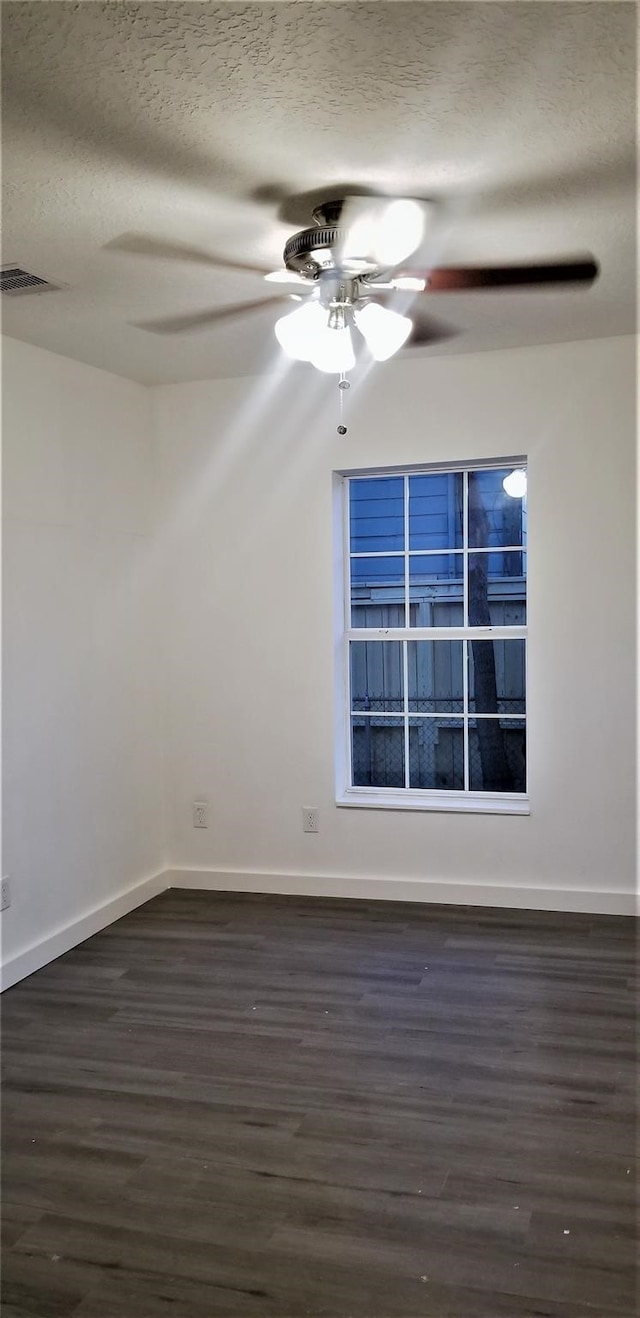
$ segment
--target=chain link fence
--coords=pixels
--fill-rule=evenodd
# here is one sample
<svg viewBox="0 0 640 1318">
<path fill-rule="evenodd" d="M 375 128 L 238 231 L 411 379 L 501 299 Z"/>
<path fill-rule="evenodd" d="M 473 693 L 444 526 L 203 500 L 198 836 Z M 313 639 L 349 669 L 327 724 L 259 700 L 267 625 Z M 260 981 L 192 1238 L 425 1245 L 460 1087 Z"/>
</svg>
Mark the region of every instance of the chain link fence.
<svg viewBox="0 0 640 1318">
<path fill-rule="evenodd" d="M 352 717 L 352 752 L 353 782 L 355 786 L 394 787 L 433 790 L 465 790 L 463 719 L 409 719 L 408 783 L 405 782 L 405 723 L 401 718 L 363 717 Z M 482 721 L 487 725 L 478 733 L 478 720 L 469 720 L 469 787 L 471 791 L 524 792 L 526 788 L 525 721 L 520 719 L 502 720 L 498 718 Z M 386 703 L 381 700 L 370 705 L 373 713 L 380 704 L 384 708 Z"/>
</svg>

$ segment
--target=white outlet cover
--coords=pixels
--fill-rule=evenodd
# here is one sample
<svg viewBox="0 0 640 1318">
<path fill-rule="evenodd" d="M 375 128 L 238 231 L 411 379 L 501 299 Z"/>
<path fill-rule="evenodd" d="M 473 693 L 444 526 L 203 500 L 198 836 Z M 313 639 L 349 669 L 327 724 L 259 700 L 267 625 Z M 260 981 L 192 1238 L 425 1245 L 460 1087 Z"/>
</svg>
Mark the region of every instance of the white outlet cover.
<svg viewBox="0 0 640 1318">
<path fill-rule="evenodd" d="M 208 828 L 208 817 L 209 807 L 207 802 L 193 802 L 192 808 L 193 818 L 193 828 Z"/>
</svg>

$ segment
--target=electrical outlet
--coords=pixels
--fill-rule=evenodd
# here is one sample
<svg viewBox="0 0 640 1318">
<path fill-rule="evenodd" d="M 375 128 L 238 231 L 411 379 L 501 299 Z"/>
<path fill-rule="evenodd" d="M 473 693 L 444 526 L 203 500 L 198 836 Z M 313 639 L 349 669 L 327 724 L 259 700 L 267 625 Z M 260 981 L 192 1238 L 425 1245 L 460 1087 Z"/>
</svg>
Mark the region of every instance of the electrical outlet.
<svg viewBox="0 0 640 1318">
<path fill-rule="evenodd" d="M 0 886 L 0 910 L 4 910 L 10 906 L 11 902 L 10 881 L 8 876 L 6 876 L 1 879 Z"/>
<path fill-rule="evenodd" d="M 193 814 L 193 828 L 208 828 L 208 814 L 209 808 L 207 802 L 193 802 L 192 808 Z"/>
<path fill-rule="evenodd" d="M 319 830 L 319 811 L 315 808 L 303 807 L 302 811 L 303 819 L 303 831 L 307 833 L 317 833 Z"/>
</svg>

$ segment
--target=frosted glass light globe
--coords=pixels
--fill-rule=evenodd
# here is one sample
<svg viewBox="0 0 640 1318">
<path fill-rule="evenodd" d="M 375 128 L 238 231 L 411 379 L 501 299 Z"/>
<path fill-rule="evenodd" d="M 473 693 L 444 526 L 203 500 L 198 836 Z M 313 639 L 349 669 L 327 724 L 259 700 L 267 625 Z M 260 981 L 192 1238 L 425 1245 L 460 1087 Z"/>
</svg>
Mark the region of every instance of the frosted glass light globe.
<svg viewBox="0 0 640 1318">
<path fill-rule="evenodd" d="M 310 361 L 317 342 L 326 327 L 326 311 L 316 301 L 307 303 L 279 319 L 274 326 L 276 338 L 288 356 L 295 360 Z"/>
<path fill-rule="evenodd" d="M 362 334 L 373 357 L 379 361 L 388 359 L 403 346 L 413 326 L 411 319 L 381 306 L 371 301 L 361 309 L 356 309 L 355 314 L 356 325 Z"/>
</svg>

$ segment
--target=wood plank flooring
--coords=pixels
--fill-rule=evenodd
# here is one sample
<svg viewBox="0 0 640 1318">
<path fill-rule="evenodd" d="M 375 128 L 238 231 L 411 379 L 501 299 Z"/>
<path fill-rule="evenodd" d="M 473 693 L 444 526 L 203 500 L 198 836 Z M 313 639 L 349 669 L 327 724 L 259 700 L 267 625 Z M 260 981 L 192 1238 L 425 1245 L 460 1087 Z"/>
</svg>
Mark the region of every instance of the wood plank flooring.
<svg viewBox="0 0 640 1318">
<path fill-rule="evenodd" d="M 635 922 L 628 919 L 396 904 L 173 891 L 165 893 L 6 993 L 3 999 L 3 1318 L 359 1318 L 632 1318 L 637 1312 L 634 1119 L 637 1080 L 634 994 Z"/>
</svg>

